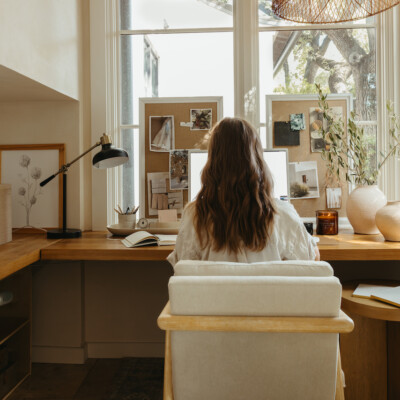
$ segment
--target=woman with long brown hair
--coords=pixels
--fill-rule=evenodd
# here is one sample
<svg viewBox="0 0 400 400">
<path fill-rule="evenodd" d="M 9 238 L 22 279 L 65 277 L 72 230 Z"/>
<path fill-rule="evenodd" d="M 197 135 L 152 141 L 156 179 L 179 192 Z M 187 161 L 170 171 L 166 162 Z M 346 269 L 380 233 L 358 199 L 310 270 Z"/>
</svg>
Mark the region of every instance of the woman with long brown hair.
<svg viewBox="0 0 400 400">
<path fill-rule="evenodd" d="M 201 176 L 202 187 L 195 201 L 189 204 L 185 209 L 175 249 L 168 259 L 173 266 L 180 259 L 243 262 L 247 263 L 272 260 L 293 259 L 313 260 L 318 258 L 318 250 L 296 211 L 289 203 L 273 199 L 273 181 L 270 171 L 263 158 L 261 143 L 255 128 L 241 118 L 224 118 L 212 129 L 208 152 L 208 159 Z"/>
</svg>

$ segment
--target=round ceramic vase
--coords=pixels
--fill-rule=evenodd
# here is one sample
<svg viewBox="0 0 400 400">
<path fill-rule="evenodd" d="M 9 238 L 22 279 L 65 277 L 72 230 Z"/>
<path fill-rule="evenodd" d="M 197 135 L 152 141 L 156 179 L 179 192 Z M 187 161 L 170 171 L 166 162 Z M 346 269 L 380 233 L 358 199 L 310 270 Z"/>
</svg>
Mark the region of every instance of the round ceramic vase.
<svg viewBox="0 0 400 400">
<path fill-rule="evenodd" d="M 375 185 L 366 185 L 364 186 L 359 186 L 353 190 L 347 200 L 346 211 L 348 219 L 353 228 L 355 233 L 364 234 L 379 234 L 379 231 L 376 225 L 375 218 L 377 211 L 386 205 L 387 201 L 386 197 L 382 191 Z"/>
<path fill-rule="evenodd" d="M 379 230 L 385 238 L 385 240 L 392 241 L 400 241 L 400 201 L 396 201 L 392 202 L 388 202 L 386 206 L 377 211 L 376 216 L 376 224 Z"/>
</svg>

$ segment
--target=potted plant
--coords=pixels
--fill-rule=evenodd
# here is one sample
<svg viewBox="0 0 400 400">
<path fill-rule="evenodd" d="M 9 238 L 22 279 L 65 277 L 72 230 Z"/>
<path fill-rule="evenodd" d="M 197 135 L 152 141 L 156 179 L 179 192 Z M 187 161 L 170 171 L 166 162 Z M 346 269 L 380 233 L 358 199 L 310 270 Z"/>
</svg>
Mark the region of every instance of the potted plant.
<svg viewBox="0 0 400 400">
<path fill-rule="evenodd" d="M 346 208 L 347 216 L 356 233 L 369 234 L 380 233 L 375 222 L 375 216 L 378 210 L 386 205 L 386 197 L 376 184 L 380 168 L 392 156 L 400 153 L 400 147 L 399 120 L 393 110 L 393 105 L 388 102 L 387 107 L 390 125 L 389 129 L 390 143 L 387 153 L 381 152 L 382 160 L 377 166 L 371 166 L 369 162 L 368 151 L 365 139 L 364 129 L 355 123 L 356 115 L 353 111 L 348 119 L 347 130 L 342 120 L 334 119 L 327 101 L 327 95 L 322 93 L 320 86 L 316 85 L 319 98 L 319 105 L 327 122 L 327 128 L 322 127 L 321 132 L 326 144 L 321 156 L 326 161 L 327 173 L 327 179 L 339 184 L 344 176 L 346 181 L 356 185 L 356 187 L 351 193 L 347 201 Z"/>
</svg>

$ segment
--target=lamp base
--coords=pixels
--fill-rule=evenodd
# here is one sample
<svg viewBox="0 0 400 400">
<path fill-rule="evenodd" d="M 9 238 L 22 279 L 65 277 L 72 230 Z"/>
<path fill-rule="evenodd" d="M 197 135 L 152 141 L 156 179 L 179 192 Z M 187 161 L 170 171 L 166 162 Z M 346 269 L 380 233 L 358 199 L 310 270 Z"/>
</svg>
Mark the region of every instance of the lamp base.
<svg viewBox="0 0 400 400">
<path fill-rule="evenodd" d="M 79 229 L 64 229 L 66 230 L 60 229 L 52 229 L 47 231 L 47 238 L 50 239 L 72 238 L 77 238 L 81 237 L 82 233 L 83 232 Z"/>
</svg>

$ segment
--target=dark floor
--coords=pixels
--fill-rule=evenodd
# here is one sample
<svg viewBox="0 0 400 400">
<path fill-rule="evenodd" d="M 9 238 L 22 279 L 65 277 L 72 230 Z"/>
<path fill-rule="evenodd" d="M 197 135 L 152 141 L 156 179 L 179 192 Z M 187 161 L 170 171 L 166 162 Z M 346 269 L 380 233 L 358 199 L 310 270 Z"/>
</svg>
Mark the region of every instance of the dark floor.
<svg viewBox="0 0 400 400">
<path fill-rule="evenodd" d="M 113 385 L 113 379 L 119 369 L 123 359 L 88 359 L 84 365 L 56 364 L 32 364 L 32 375 L 6 400 L 25 400 L 29 399 L 42 400 L 105 400 L 109 399 Z"/>
</svg>

